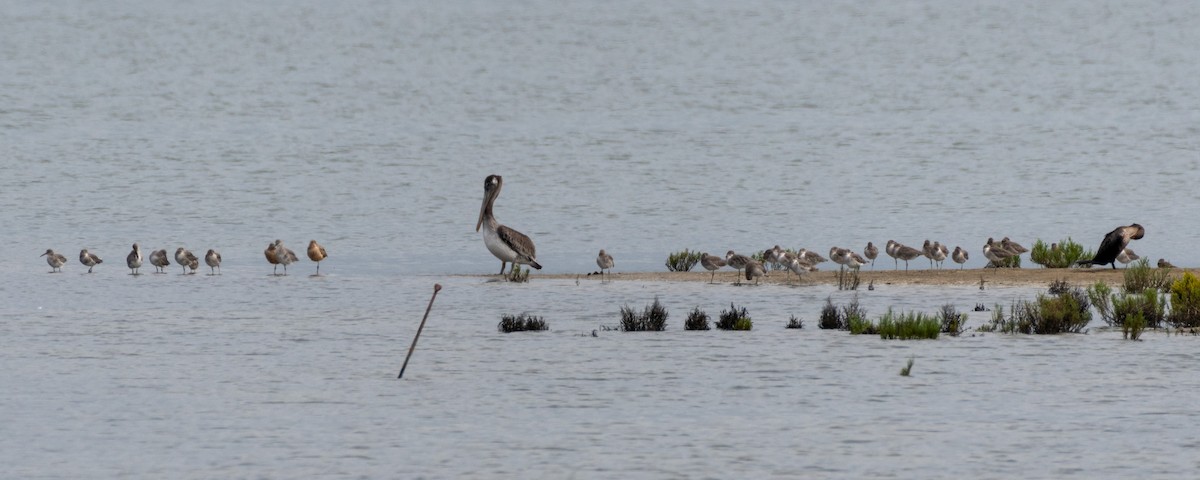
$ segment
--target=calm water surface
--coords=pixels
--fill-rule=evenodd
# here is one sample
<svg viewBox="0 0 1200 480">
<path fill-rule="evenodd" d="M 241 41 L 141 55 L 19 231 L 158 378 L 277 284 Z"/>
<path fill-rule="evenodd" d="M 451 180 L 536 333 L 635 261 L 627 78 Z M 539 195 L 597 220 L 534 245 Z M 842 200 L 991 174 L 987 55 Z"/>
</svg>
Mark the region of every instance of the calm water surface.
<svg viewBox="0 0 1200 480">
<path fill-rule="evenodd" d="M 1197 414 L 1186 404 L 1197 388 L 1195 338 L 1148 334 L 1145 342 L 1125 342 L 1113 331 L 1041 338 L 986 335 L 895 343 L 814 329 L 823 299 L 848 300 L 827 286 L 751 287 L 553 280 L 513 286 L 478 277 L 498 270 L 473 227 L 487 173 L 506 177 L 495 215 L 533 238 L 547 273 L 587 273 L 600 247 L 615 255 L 618 272 L 659 270 L 668 252 L 683 249 L 752 251 L 776 244 L 815 249 L 931 239 L 968 248 L 978 268 L 987 236 L 1055 241 L 1069 236 L 1093 248 L 1112 227 L 1137 221 L 1149 232 L 1133 246 L 1144 256 L 1196 266 L 1200 65 L 1194 61 L 1200 6 L 1190 2 L 915 2 L 794 4 L 790 2 L 441 2 L 430 4 L 217 1 L 186 4 L 132 1 L 113 4 L 4 2 L 0 14 L 0 127 L 5 173 L 0 179 L 0 408 L 0 475 L 15 478 L 143 477 L 625 477 L 1175 478 L 1197 469 Z M 872 316 L 891 308 L 932 311 L 949 302 L 962 310 L 1032 297 L 1038 289 L 883 287 L 860 298 Z M 121 260 L 135 241 L 148 249 L 219 249 L 227 264 L 222 276 L 129 275 Z M 278 237 L 296 251 L 315 238 L 332 254 L 317 278 L 306 260 L 285 277 L 270 277 L 261 249 Z M 696 305 L 715 315 L 732 301 L 748 308 L 756 323 L 752 333 L 683 332 L 683 317 Z M 658 297 L 672 314 L 667 333 L 630 334 L 608 331 L 623 304 L 639 307 Z M 405 381 L 393 379 L 435 281 L 445 285 Z M 542 314 L 551 332 L 505 335 L 494 331 L 501 313 Z M 53 275 L 39 255 L 49 247 L 68 255 L 65 273 Z M 75 260 L 85 246 L 107 260 L 90 276 Z M 791 314 L 808 321 L 801 331 L 782 329 Z M 912 356 L 914 377 L 895 374 Z"/>
</svg>

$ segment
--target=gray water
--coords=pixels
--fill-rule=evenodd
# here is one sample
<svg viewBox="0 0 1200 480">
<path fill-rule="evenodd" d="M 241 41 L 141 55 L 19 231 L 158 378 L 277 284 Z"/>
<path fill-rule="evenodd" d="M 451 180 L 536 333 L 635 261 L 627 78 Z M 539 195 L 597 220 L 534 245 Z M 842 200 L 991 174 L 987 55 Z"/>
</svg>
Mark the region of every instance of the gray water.
<svg viewBox="0 0 1200 480">
<path fill-rule="evenodd" d="M 3 3 L 0 13 L 0 123 L 5 175 L 0 176 L 0 359 L 0 476 L 20 478 L 137 477 L 628 477 L 1175 478 L 1196 469 L 1197 417 L 1186 401 L 1196 390 L 1194 338 L 1150 333 L 1143 342 L 1124 342 L 1116 332 L 1036 338 L 987 335 L 922 342 L 889 342 L 814 329 L 824 298 L 847 299 L 827 286 L 757 287 L 534 279 L 523 286 L 488 281 L 498 266 L 473 229 L 486 174 L 505 176 L 496 217 L 534 238 L 546 273 L 591 272 L 600 247 L 616 256 L 617 271 L 660 271 L 667 253 L 682 249 L 755 251 L 775 244 L 814 249 L 930 239 L 967 248 L 979 268 L 986 237 L 1055 241 L 1069 236 L 1091 248 L 1115 226 L 1139 222 L 1148 234 L 1132 246 L 1145 257 L 1196 266 L 1200 105 L 1199 6 L 1189 2 L 1058 3 L 869 2 L 455 2 L 420 3 L 216 2 Z M 859 295 L 872 316 L 891 308 L 932 311 L 949 302 L 962 310 L 1032 297 L 1039 289 L 886 287 Z M 219 249 L 226 260 L 223 276 L 129 275 L 121 260 L 135 241 L 147 249 Z M 748 307 L 756 323 L 750 334 L 683 332 L 682 320 L 695 305 L 714 315 L 731 302 Z M 330 250 L 320 278 L 306 259 L 284 277 L 272 277 L 261 250 L 277 237 L 297 251 L 314 238 Z M 609 331 L 622 304 L 641 306 L 658 297 L 673 314 L 667 333 L 630 335 Z M 435 282 L 443 289 L 404 382 L 393 379 Z M 542 314 L 552 326 L 545 334 L 497 334 L 501 313 Z M 69 257 L 64 273 L 51 275 L 39 255 L 50 247 Z M 85 246 L 107 260 L 88 276 L 76 258 Z M 791 314 L 809 323 L 800 332 L 781 328 Z M 895 374 L 910 356 L 916 361 L 912 378 Z M 989 312 L 971 313 L 971 327 L 985 321 Z"/>
</svg>

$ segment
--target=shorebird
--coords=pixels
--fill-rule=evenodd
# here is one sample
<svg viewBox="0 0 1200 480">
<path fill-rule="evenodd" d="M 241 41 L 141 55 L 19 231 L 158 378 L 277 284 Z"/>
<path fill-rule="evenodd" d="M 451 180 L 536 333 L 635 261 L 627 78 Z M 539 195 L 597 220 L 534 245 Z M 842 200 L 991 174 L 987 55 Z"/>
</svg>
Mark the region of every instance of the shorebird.
<svg viewBox="0 0 1200 480">
<path fill-rule="evenodd" d="M 192 271 L 188 274 L 194 275 L 199 266 L 199 261 L 194 255 L 190 257 L 187 267 Z"/>
<path fill-rule="evenodd" d="M 908 271 L 908 262 L 922 255 L 922 252 L 912 247 L 901 244 L 897 242 L 894 247 L 894 257 L 898 259 L 906 262 L 906 271 Z"/>
<path fill-rule="evenodd" d="M 815 266 L 828 260 L 815 252 L 809 251 L 806 249 L 802 248 L 796 253 L 802 260 L 806 261 L 815 267 Z"/>
<path fill-rule="evenodd" d="M 947 257 L 949 253 L 948 247 L 935 241 L 933 245 L 932 253 L 933 255 L 932 259 L 937 263 L 937 267 L 941 269 L 943 263 Z"/>
<path fill-rule="evenodd" d="M 847 262 L 847 266 L 853 269 L 857 270 L 861 268 L 861 266 L 868 264 L 868 260 L 856 252 L 849 251 L 849 261 Z"/>
<path fill-rule="evenodd" d="M 1020 254 L 1029 252 L 1029 250 L 1021 245 L 1015 242 L 1010 240 L 1009 237 L 1004 237 L 1001 241 L 1001 243 L 1007 251 L 1008 250 Z"/>
<path fill-rule="evenodd" d="M 725 260 L 720 257 L 709 254 L 706 252 L 702 254 L 700 264 L 707 270 L 711 272 L 710 279 L 710 284 L 713 283 L 713 279 L 715 278 L 715 271 L 726 265 Z"/>
<path fill-rule="evenodd" d="M 869 241 L 864 250 L 864 254 L 866 258 L 870 260 L 871 265 L 873 269 L 875 259 L 876 259 L 879 253 L 879 249 Z"/>
<path fill-rule="evenodd" d="M 166 249 L 161 249 L 152 252 L 149 257 L 149 261 L 156 269 L 156 274 L 160 273 L 165 274 L 165 268 L 170 264 L 168 255 Z"/>
<path fill-rule="evenodd" d="M 139 275 L 138 269 L 142 266 L 143 259 L 139 245 L 135 242 L 132 246 L 132 251 L 127 256 L 127 265 L 131 270 L 131 275 Z"/>
<path fill-rule="evenodd" d="M 830 248 L 829 255 L 830 260 L 839 265 L 839 272 L 843 271 L 846 266 L 851 262 L 851 251 L 848 249 L 835 246 Z"/>
<path fill-rule="evenodd" d="M 319 244 L 314 240 L 310 240 L 307 250 L 307 256 L 313 261 L 317 263 L 316 275 L 319 275 L 320 262 L 327 257 L 327 253 L 324 247 Z"/>
<path fill-rule="evenodd" d="M 989 237 L 983 248 L 983 254 L 990 262 L 988 266 L 996 268 L 1001 268 L 1008 258 L 1018 255 L 1014 252 L 1003 248 L 1002 244 L 995 242 L 993 238 Z"/>
<path fill-rule="evenodd" d="M 754 280 L 755 284 L 758 284 L 760 278 L 766 275 L 762 264 L 751 259 L 745 266 L 745 277 L 747 281 Z"/>
<path fill-rule="evenodd" d="M 277 270 L 279 262 L 276 256 L 276 243 L 269 243 L 267 248 L 264 250 L 264 254 L 268 262 L 273 265 L 273 275 L 278 275 Z M 279 240 L 275 241 L 278 242 Z"/>
<path fill-rule="evenodd" d="M 798 255 L 792 254 L 785 254 L 784 265 L 790 272 L 796 273 L 798 277 L 801 277 L 803 273 L 815 270 L 817 269 L 810 263 Z"/>
<path fill-rule="evenodd" d="M 193 261 L 197 260 L 197 257 L 191 252 L 183 247 L 179 247 L 175 252 L 174 257 L 177 263 L 181 265 L 184 274 L 187 274 L 187 269 Z"/>
<path fill-rule="evenodd" d="M 596 259 L 596 262 L 601 271 L 602 279 L 604 278 L 604 272 L 606 269 L 610 270 L 609 274 L 611 274 L 611 269 L 614 265 L 614 260 L 612 256 L 606 253 L 604 249 L 601 249 Z"/>
<path fill-rule="evenodd" d="M 533 242 L 529 237 L 515 230 L 497 222 L 493 214 L 493 205 L 502 188 L 503 182 L 502 177 L 498 175 L 489 175 L 484 182 L 484 194 L 476 229 L 477 233 L 482 226 L 485 246 L 495 256 L 502 261 L 501 276 L 508 262 L 512 262 L 514 269 L 517 264 L 525 264 L 539 270 L 543 267 L 536 261 L 536 250 Z"/>
<path fill-rule="evenodd" d="M 922 255 L 928 258 L 931 265 L 932 270 L 934 266 L 934 261 L 935 253 L 934 246 L 929 239 L 926 239 L 923 244 L 922 251 Z"/>
<path fill-rule="evenodd" d="M 1159 260 L 1158 258 L 1157 266 L 1160 268 L 1164 268 L 1169 269 L 1176 268 L 1175 266 L 1168 261 L 1167 262 L 1164 258 L 1160 258 Z"/>
<path fill-rule="evenodd" d="M 955 263 L 960 264 L 960 270 L 962 270 L 963 266 L 969 258 L 968 252 L 964 249 L 957 245 L 955 249 L 952 253 L 951 257 Z"/>
<path fill-rule="evenodd" d="M 1132 262 L 1140 259 L 1141 257 L 1135 253 L 1132 249 L 1126 248 L 1120 252 L 1116 258 L 1117 261 L 1121 263 L 1126 265 Z"/>
<path fill-rule="evenodd" d="M 210 275 L 214 275 L 216 274 L 215 270 L 219 268 L 222 260 L 220 253 L 213 249 L 209 249 L 205 256 L 205 262 L 210 268 Z"/>
<path fill-rule="evenodd" d="M 48 264 L 52 269 L 50 273 L 60 273 L 62 267 L 66 262 L 66 257 L 53 251 L 52 249 L 47 249 L 45 253 L 39 256 L 45 256 Z"/>
<path fill-rule="evenodd" d="M 274 243 L 274 251 L 275 259 L 277 263 L 284 266 L 285 271 L 283 275 L 287 276 L 287 266 L 298 261 L 298 258 L 292 250 L 285 247 L 280 239 L 277 239 Z"/>
<path fill-rule="evenodd" d="M 86 248 L 81 250 L 79 258 L 81 263 L 89 267 L 88 273 L 92 273 L 92 270 L 94 266 L 103 262 L 104 261 L 94 254 L 90 253 Z"/>
<path fill-rule="evenodd" d="M 890 256 L 894 259 L 894 269 L 898 271 L 898 258 L 896 252 L 897 249 L 900 244 L 899 243 L 889 239 L 885 246 L 885 253 Z"/>
<path fill-rule="evenodd" d="M 1093 258 L 1089 260 L 1081 260 L 1076 263 L 1079 265 L 1098 265 L 1111 264 L 1114 270 L 1116 258 L 1122 250 L 1126 248 L 1130 241 L 1143 238 L 1145 233 L 1144 228 L 1140 225 L 1135 223 L 1128 226 L 1119 227 L 1108 233 L 1102 241 Z"/>
<path fill-rule="evenodd" d="M 736 278 L 738 279 L 735 283 L 740 284 L 740 278 L 743 270 L 749 262 L 753 261 L 750 257 L 743 255 L 737 254 L 732 250 L 728 250 L 725 260 L 727 265 L 738 270 Z"/>
</svg>

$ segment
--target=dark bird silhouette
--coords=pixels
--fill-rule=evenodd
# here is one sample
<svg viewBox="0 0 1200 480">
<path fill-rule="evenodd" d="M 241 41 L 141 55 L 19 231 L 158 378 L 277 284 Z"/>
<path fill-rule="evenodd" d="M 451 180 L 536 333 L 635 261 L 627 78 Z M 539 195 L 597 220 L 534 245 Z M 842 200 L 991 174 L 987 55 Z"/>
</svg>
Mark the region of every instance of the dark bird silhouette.
<svg viewBox="0 0 1200 480">
<path fill-rule="evenodd" d="M 1115 265 L 1118 255 L 1126 248 L 1130 241 L 1143 238 L 1145 231 L 1141 225 L 1135 223 L 1128 226 L 1119 227 L 1108 233 L 1102 241 L 1093 258 L 1089 260 L 1081 260 L 1076 263 L 1079 265 L 1098 265 L 1111 264 L 1113 269 L 1116 269 Z"/>
</svg>

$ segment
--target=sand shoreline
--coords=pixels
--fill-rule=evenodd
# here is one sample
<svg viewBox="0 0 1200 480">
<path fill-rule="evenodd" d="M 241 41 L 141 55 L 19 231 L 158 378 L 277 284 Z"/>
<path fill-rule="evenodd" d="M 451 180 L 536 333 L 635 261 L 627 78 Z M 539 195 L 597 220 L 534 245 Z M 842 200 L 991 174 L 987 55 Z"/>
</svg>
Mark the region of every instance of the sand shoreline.
<svg viewBox="0 0 1200 480">
<path fill-rule="evenodd" d="M 1083 269 L 1077 268 L 1062 269 L 1022 268 L 1018 269 L 913 270 L 907 271 L 886 269 L 874 270 L 866 269 L 860 272 L 861 288 L 865 288 L 872 281 L 877 285 L 979 285 L 982 279 L 986 286 L 1027 286 L 1046 285 L 1061 278 L 1075 285 L 1085 286 L 1101 280 L 1111 285 L 1123 283 L 1124 269 L 1098 268 Z M 709 282 L 710 272 L 694 270 L 690 272 L 614 272 L 609 278 L 614 281 L 695 282 Z M 836 285 L 838 272 L 825 270 L 806 274 L 801 281 L 794 274 L 790 276 L 790 283 L 802 285 L 825 284 Z M 538 274 L 535 270 L 530 276 L 531 281 L 542 279 L 558 279 L 600 281 L 599 274 Z M 772 271 L 759 283 L 770 284 L 788 284 L 784 271 Z M 735 281 L 735 270 L 723 269 L 717 272 L 715 282 L 729 284 Z M 1196 274 L 1196 269 L 1173 268 L 1170 275 L 1176 279 L 1188 270 Z"/>
</svg>

